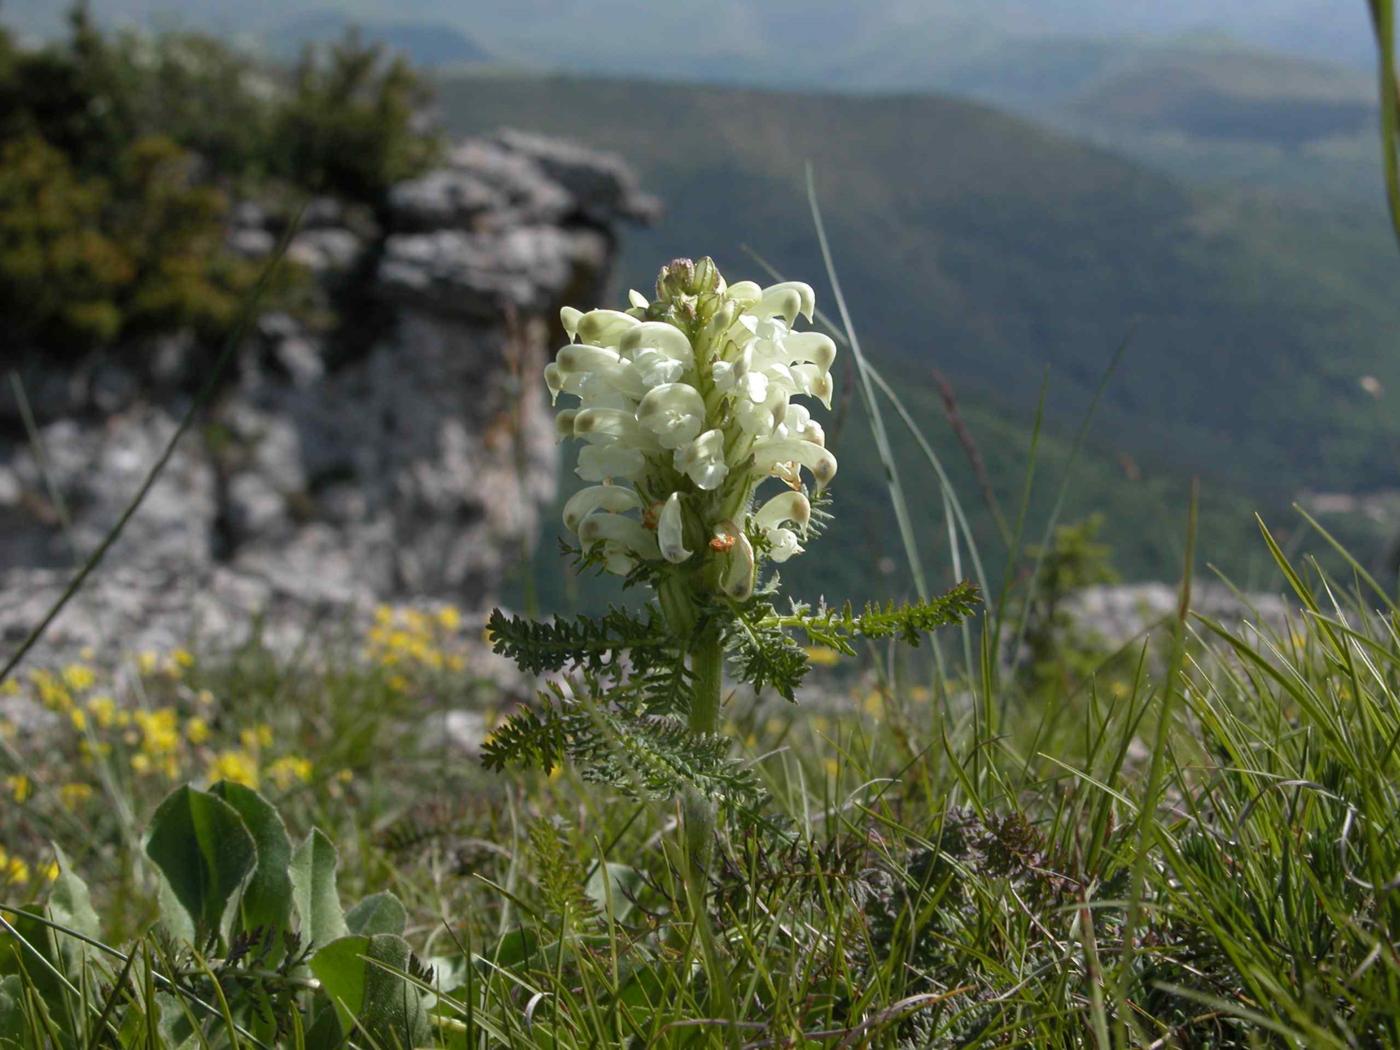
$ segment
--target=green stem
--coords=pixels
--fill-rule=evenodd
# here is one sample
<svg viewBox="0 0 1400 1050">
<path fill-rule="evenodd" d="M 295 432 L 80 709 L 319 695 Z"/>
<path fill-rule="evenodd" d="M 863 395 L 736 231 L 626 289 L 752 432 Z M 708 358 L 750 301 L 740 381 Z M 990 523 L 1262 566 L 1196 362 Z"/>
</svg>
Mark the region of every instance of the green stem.
<svg viewBox="0 0 1400 1050">
<path fill-rule="evenodd" d="M 694 675 L 694 688 L 689 715 L 689 728 L 696 733 L 712 734 L 718 731 L 723 672 L 723 654 L 719 632 L 709 628 L 697 638 L 691 651 L 691 669 Z M 716 819 L 715 804 L 691 788 L 686 793 L 683 803 L 684 834 L 693 874 L 702 879 L 708 870 L 712 851 Z"/>
</svg>

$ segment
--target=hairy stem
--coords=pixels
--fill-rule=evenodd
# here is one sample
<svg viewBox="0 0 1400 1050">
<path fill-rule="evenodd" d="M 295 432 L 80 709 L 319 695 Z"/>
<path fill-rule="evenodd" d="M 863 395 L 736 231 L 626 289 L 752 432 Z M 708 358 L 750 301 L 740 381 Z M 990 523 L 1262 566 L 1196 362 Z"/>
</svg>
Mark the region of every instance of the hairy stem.
<svg viewBox="0 0 1400 1050">
<path fill-rule="evenodd" d="M 694 688 L 689 715 L 689 728 L 696 733 L 712 734 L 718 731 L 718 724 L 723 672 L 723 654 L 719 632 L 709 628 L 696 639 L 691 652 L 691 668 L 694 674 Z M 689 788 L 683 803 L 684 834 L 693 873 L 702 878 L 709 866 L 715 829 L 716 812 L 714 802 Z"/>
</svg>

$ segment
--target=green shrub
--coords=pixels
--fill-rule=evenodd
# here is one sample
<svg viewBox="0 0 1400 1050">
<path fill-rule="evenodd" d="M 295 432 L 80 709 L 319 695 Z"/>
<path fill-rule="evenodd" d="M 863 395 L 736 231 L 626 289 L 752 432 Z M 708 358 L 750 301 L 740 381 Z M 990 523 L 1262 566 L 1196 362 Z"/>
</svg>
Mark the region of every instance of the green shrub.
<svg viewBox="0 0 1400 1050">
<path fill-rule="evenodd" d="M 380 207 L 392 183 L 416 173 L 434 156 L 437 141 L 417 128 L 416 115 L 426 98 L 421 79 L 401 60 L 387 61 L 379 47 L 363 46 L 353 34 L 325 53 L 309 48 L 289 78 L 263 68 L 217 40 L 196 34 L 104 34 L 79 5 L 64 41 L 26 50 L 0 29 L 0 318 L 21 343 L 54 355 L 81 352 L 116 340 L 190 328 L 209 342 L 223 338 L 256 269 L 226 250 L 223 234 L 230 194 L 277 201 L 318 192 Z"/>
<path fill-rule="evenodd" d="M 354 31 L 327 51 L 306 47 L 295 71 L 291 96 L 276 118 L 274 169 L 299 186 L 380 206 L 390 186 L 421 171 L 432 159 L 437 143 L 415 127 L 415 115 L 427 100 L 422 82 L 402 58 L 387 60 L 380 45 L 363 45 Z"/>
<path fill-rule="evenodd" d="M 122 326 L 122 313 L 115 300 L 119 289 L 135 275 L 130 258 L 99 228 L 110 188 L 100 180 L 81 178 L 63 153 L 33 134 L 5 144 L 0 153 L 0 300 L 0 310 L 12 334 L 60 347 L 104 342 L 117 336 Z"/>
</svg>

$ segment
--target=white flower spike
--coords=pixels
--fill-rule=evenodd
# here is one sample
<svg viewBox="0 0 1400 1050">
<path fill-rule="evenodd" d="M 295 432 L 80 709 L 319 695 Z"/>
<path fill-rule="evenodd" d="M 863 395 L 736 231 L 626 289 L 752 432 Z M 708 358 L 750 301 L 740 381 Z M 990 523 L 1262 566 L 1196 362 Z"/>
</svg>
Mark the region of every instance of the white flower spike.
<svg viewBox="0 0 1400 1050">
<path fill-rule="evenodd" d="M 811 321 L 816 303 L 811 287 L 796 281 L 762 287 L 750 280 L 727 284 L 710 259 L 673 261 L 661 270 L 654 300 L 632 290 L 627 311 L 563 309 L 560 320 L 570 341 L 543 372 L 552 400 L 568 394 L 578 402 L 557 412 L 556 433 L 582 441 L 575 473 L 593 484 L 574 495 L 564 507 L 564 523 L 609 571 L 627 574 L 643 563 L 671 573 L 696 574 L 691 582 L 739 600 L 752 596 L 761 559 L 783 562 L 798 554 L 812 515 L 806 479 L 820 492 L 838 469 L 821 427 L 795 398 L 810 398 L 829 407 L 836 346 L 824 333 L 792 330 L 799 316 Z M 692 551 L 685 537 L 715 537 Z M 770 477 L 788 489 L 761 494 Z"/>
</svg>

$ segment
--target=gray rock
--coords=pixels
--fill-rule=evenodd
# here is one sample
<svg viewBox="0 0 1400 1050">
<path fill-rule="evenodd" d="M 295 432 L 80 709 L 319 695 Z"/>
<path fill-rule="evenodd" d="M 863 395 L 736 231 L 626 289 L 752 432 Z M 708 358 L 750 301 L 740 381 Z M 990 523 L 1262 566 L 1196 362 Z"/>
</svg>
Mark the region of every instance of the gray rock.
<svg viewBox="0 0 1400 1050">
<path fill-rule="evenodd" d="M 55 663 L 91 646 L 105 659 L 200 641 L 237 646 L 258 623 L 267 642 L 292 648 L 314 631 L 344 625 L 360 629 L 379 602 L 446 600 L 477 614 L 490 605 L 554 490 L 558 457 L 540 378 L 564 300 L 592 301 L 605 281 L 615 250 L 615 222 L 648 213 L 634 180 L 615 159 L 534 138 L 509 136 L 460 144 L 443 168 L 392 191 L 391 233 L 374 242 L 373 219 L 328 200 L 313 202 L 292 252 L 316 281 L 310 292 L 319 304 L 369 250 L 382 262 L 352 294 L 385 314 L 375 337 L 338 343 L 285 312 L 261 316 L 232 383 L 182 441 L 126 531 L 32 657 L 34 664 Z M 159 456 L 202 377 L 195 340 L 181 333 L 134 350 L 145 371 L 28 369 L 25 387 L 48 408 L 41 425 L 49 478 L 25 442 L 0 443 L 0 645 L 15 646 L 66 586 L 75 558 L 102 541 Z M 230 236 L 266 244 L 274 223 L 262 206 L 244 201 L 234 211 Z M 48 488 L 53 484 L 72 518 L 66 534 Z M 17 411 L 0 397 L 0 417 Z"/>
<path fill-rule="evenodd" d="M 1111 648 L 1120 646 L 1178 614 L 1179 589 L 1164 583 L 1147 583 L 1093 586 L 1078 591 L 1067 600 L 1065 610 L 1081 630 L 1095 635 Z M 1277 630 L 1285 627 L 1291 607 L 1277 594 L 1252 593 L 1241 596 L 1220 583 L 1196 583 L 1192 590 L 1192 611 L 1231 627 L 1247 624 Z"/>
<path fill-rule="evenodd" d="M 592 150 L 572 142 L 517 130 L 500 131 L 496 140 L 510 152 L 530 158 L 545 176 L 565 189 L 575 201 L 580 213 L 589 221 L 602 226 L 609 226 L 621 220 L 652 222 L 659 216 L 661 208 L 657 198 L 642 193 L 634 173 L 618 155 Z"/>
<path fill-rule="evenodd" d="M 380 286 L 388 299 L 448 314 L 473 317 L 497 316 L 506 308 L 543 313 L 548 302 L 568 288 L 578 272 L 594 270 L 607 260 L 610 248 L 601 233 L 534 224 L 484 234 L 448 229 L 425 234 L 402 234 L 389 237 L 379 269 Z"/>
<path fill-rule="evenodd" d="M 505 194 L 468 168 L 450 167 L 434 171 L 394 187 L 390 195 L 390 207 L 399 230 L 419 231 L 449 228 L 469 228 L 478 217 L 505 207 L 507 200 Z"/>
<path fill-rule="evenodd" d="M 277 239 L 270 231 L 260 228 L 235 228 L 228 233 L 225 239 L 228 246 L 235 253 L 245 258 L 256 259 L 270 255 L 276 246 Z"/>
<path fill-rule="evenodd" d="M 340 226 L 305 230 L 294 237 L 287 248 L 287 259 L 306 268 L 316 275 L 338 275 L 351 271 L 365 250 L 364 242 L 353 232 Z"/>
</svg>

